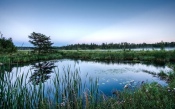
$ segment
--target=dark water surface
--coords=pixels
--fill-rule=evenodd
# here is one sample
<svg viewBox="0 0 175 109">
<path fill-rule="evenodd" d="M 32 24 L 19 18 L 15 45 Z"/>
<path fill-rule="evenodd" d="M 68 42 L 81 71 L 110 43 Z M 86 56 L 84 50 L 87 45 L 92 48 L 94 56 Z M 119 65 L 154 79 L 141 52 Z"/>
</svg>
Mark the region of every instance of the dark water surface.
<svg viewBox="0 0 175 109">
<path fill-rule="evenodd" d="M 13 67 L 10 73 L 11 74 L 12 82 L 16 80 L 16 77 L 20 77 L 23 73 L 25 77 L 26 76 L 27 76 L 26 81 L 30 83 L 35 83 L 39 82 L 40 78 L 44 78 L 45 79 L 41 81 L 47 86 L 45 87 L 52 87 L 54 82 L 50 81 L 55 78 L 55 74 L 59 74 L 59 76 L 64 75 L 64 73 L 69 67 L 71 72 L 74 72 L 77 68 L 83 84 L 86 82 L 87 90 L 91 83 L 91 79 L 95 80 L 97 79 L 98 80 L 97 84 L 99 88 L 99 90 L 106 94 L 107 95 L 111 95 L 113 90 L 123 90 L 125 85 L 127 85 L 131 88 L 133 88 L 133 89 L 139 85 L 143 82 L 149 82 L 147 83 L 153 82 L 157 82 L 162 85 L 165 86 L 168 84 L 166 82 L 155 75 L 151 74 L 152 73 L 157 74 L 161 72 L 162 71 L 167 73 L 172 71 L 172 69 L 171 69 L 166 66 L 162 66 L 148 65 L 140 63 L 108 63 L 102 62 L 84 61 L 78 60 L 63 59 L 59 60 L 55 60 L 49 61 L 48 62 L 41 65 L 39 64 L 22 66 L 23 67 Z M 44 74 L 38 74 L 37 72 L 39 68 L 45 68 L 42 70 L 46 70 Z M 48 63 L 51 62 L 52 64 Z"/>
</svg>

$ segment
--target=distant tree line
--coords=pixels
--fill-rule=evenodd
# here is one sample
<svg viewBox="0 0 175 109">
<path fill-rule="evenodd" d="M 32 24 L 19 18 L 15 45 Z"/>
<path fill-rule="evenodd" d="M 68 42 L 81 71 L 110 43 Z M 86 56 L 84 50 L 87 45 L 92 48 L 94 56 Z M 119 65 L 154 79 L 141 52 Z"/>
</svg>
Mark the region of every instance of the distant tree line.
<svg viewBox="0 0 175 109">
<path fill-rule="evenodd" d="M 151 44 L 143 43 L 138 44 L 132 43 L 123 42 L 121 43 L 105 43 L 99 44 L 99 45 L 94 43 L 88 44 L 73 44 L 65 46 L 59 47 L 56 48 L 61 49 L 70 50 L 85 49 L 126 49 L 141 48 L 159 48 L 164 49 L 166 47 L 175 47 L 175 42 L 160 42 Z"/>
<path fill-rule="evenodd" d="M 20 50 L 34 50 L 36 48 L 34 47 L 19 47 L 18 45 L 17 49 Z"/>
<path fill-rule="evenodd" d="M 175 42 L 159 42 L 150 44 L 144 43 L 137 44 L 133 43 L 121 42 L 123 43 L 107 43 L 97 44 L 93 43 L 89 44 L 73 44 L 65 46 L 57 47 L 58 46 L 53 46 L 53 49 L 68 50 L 76 50 L 81 49 L 85 50 L 90 49 L 127 49 L 142 48 L 159 48 L 163 49 L 166 48 L 170 48 L 175 47 Z M 35 47 L 17 47 L 18 49 L 23 50 L 31 50 Z"/>
</svg>

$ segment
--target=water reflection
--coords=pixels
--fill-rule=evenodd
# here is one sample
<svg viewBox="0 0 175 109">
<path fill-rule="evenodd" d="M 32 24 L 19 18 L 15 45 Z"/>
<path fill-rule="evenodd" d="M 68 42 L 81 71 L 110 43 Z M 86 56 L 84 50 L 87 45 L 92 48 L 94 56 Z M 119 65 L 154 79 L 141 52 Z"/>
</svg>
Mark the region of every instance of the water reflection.
<svg viewBox="0 0 175 109">
<path fill-rule="evenodd" d="M 33 72 L 29 79 L 29 82 L 33 82 L 31 83 L 37 85 L 40 83 L 42 83 L 46 81 L 50 78 L 50 75 L 49 74 L 53 73 L 53 70 L 52 69 L 57 66 L 54 66 L 54 62 L 48 61 L 46 62 L 41 62 L 37 63 L 32 66 Z"/>
<path fill-rule="evenodd" d="M 119 62 L 113 62 L 105 61 L 107 62 L 91 61 L 74 60 L 68 59 L 61 59 L 59 60 L 49 61 L 45 62 L 41 62 L 33 64 L 29 64 L 24 66 L 20 65 L 7 66 L 5 69 L 0 69 L 0 71 L 5 71 L 5 73 L 10 75 L 10 81 L 16 81 L 17 77 L 23 77 L 21 76 L 28 77 L 24 80 L 33 84 L 37 85 L 40 83 L 44 83 L 46 87 L 53 87 L 54 89 L 53 81 L 48 81 L 50 80 L 54 80 L 57 73 L 59 76 L 59 81 L 62 81 L 62 85 L 65 85 L 67 80 L 63 80 L 62 76 L 63 77 L 65 77 L 65 72 L 69 72 L 71 74 L 75 72 L 73 71 L 77 71 L 77 75 L 79 75 L 81 79 L 82 84 L 86 84 L 87 88 L 90 87 L 91 83 L 91 78 L 94 80 L 98 79 L 97 85 L 98 85 L 100 91 L 104 92 L 107 96 L 111 94 L 111 90 L 123 90 L 123 89 L 127 84 L 131 84 L 134 89 L 140 82 L 144 81 L 149 83 L 153 82 L 157 82 L 162 85 L 165 86 L 167 85 L 166 81 L 160 79 L 157 75 L 162 71 L 166 73 L 171 72 L 172 72 L 172 69 L 165 65 L 157 65 L 146 63 L 148 64 L 141 63 Z M 58 67 L 54 70 L 53 70 L 55 66 Z M 60 88 L 62 87 L 61 85 Z"/>
<path fill-rule="evenodd" d="M 142 61 L 138 62 L 128 61 L 124 61 L 110 60 L 93 60 L 95 61 L 89 60 L 74 60 L 75 64 L 78 64 L 82 62 L 91 62 L 96 63 L 109 65 L 122 64 L 127 64 L 131 65 L 140 64 L 149 65 L 147 66 L 151 65 L 157 67 L 162 67 L 166 66 L 166 63 L 164 62 L 150 62 Z"/>
</svg>

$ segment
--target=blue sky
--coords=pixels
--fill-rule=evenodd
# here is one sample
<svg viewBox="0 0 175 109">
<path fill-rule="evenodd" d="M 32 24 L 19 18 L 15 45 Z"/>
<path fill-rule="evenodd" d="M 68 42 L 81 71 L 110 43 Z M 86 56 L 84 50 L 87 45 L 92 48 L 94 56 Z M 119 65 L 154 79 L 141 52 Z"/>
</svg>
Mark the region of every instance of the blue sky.
<svg viewBox="0 0 175 109">
<path fill-rule="evenodd" d="M 81 43 L 95 43 L 100 44 L 104 42 L 109 43 L 113 42 L 114 43 L 126 42 L 133 43 L 153 43 L 163 41 L 175 41 L 175 0 L 0 0 L 0 31 L 3 33 L 4 37 L 12 37 L 12 38 L 16 46 L 21 46 L 23 42 L 25 46 L 30 46 L 28 37 L 32 32 L 36 32 L 44 34 L 51 37 L 52 42 L 54 42 L 54 45 L 59 46 L 70 44 Z"/>
</svg>

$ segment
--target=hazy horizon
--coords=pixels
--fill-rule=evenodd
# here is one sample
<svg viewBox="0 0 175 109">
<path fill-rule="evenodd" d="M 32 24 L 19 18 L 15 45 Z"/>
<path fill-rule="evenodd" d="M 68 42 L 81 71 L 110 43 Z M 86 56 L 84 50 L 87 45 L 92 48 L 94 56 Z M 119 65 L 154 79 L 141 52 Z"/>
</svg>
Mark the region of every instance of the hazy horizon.
<svg viewBox="0 0 175 109">
<path fill-rule="evenodd" d="M 24 0 L 14 0 L 16 1 L 8 0 L 0 0 L 0 31 L 2 32 L 3 36 L 7 38 L 11 37 L 16 46 L 30 46 L 28 36 L 33 32 L 41 33 L 51 37 L 51 41 L 54 42 L 54 46 L 62 46 L 71 44 L 82 43 L 94 43 L 98 44 L 105 43 L 119 43 L 123 42 L 134 43 L 154 43 L 163 41 L 166 42 L 175 42 L 175 12 L 175 0 Z"/>
</svg>

